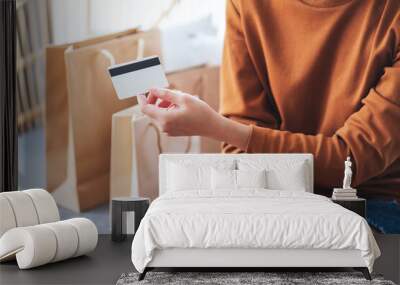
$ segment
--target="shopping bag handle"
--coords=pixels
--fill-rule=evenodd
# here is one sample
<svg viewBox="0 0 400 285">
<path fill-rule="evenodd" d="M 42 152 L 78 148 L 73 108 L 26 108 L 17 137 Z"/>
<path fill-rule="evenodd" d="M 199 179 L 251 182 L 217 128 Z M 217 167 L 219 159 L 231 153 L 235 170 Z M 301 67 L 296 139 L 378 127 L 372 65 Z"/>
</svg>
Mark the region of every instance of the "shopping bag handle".
<svg viewBox="0 0 400 285">
<path fill-rule="evenodd" d="M 153 129 L 155 131 L 157 140 L 157 146 L 159 154 L 163 153 L 161 141 L 161 138 L 159 130 L 154 123 L 150 122 L 147 126 L 145 132 L 149 129 Z"/>
<path fill-rule="evenodd" d="M 136 59 L 139 59 L 144 57 L 144 54 L 145 42 L 143 38 L 139 38 L 137 42 L 137 55 Z M 106 57 L 109 61 L 111 66 L 117 64 L 114 56 L 108 49 L 102 48 L 101 50 L 100 48 L 100 53 Z"/>
<path fill-rule="evenodd" d="M 150 122 L 147 126 L 145 131 L 146 133 L 147 129 L 152 129 L 155 131 L 157 139 L 157 146 L 159 154 L 163 153 L 163 151 L 161 141 L 161 137 L 160 132 L 158 128 L 154 123 Z M 187 144 L 184 153 L 189 153 L 192 143 L 192 139 L 189 135 L 187 138 Z"/>
<path fill-rule="evenodd" d="M 115 57 L 113 55 L 109 50 L 105 49 L 101 49 L 100 51 L 102 55 L 103 55 L 109 60 L 110 64 L 110 66 L 115 65 L 116 63 Z"/>
</svg>

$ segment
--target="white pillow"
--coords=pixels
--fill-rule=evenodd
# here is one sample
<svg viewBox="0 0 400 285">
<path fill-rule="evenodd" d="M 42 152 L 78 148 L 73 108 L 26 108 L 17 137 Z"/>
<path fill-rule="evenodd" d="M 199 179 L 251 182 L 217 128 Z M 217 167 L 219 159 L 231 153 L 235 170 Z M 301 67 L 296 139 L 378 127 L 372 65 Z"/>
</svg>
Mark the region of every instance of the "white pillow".
<svg viewBox="0 0 400 285">
<path fill-rule="evenodd" d="M 205 162 L 192 162 L 184 160 L 185 161 L 171 161 L 167 163 L 167 191 L 174 191 L 197 190 L 211 190 L 211 168 L 220 169 L 234 169 L 235 165 L 235 161 L 231 160 L 232 161 L 217 161 L 209 163 Z"/>
<path fill-rule="evenodd" d="M 239 160 L 238 163 L 238 168 L 241 170 L 259 170 L 266 169 L 266 178 L 267 186 L 266 188 L 274 190 L 304 191 L 308 188 L 308 168 L 306 161 L 290 160 L 271 161 L 253 160 Z"/>
<path fill-rule="evenodd" d="M 266 173 L 267 173 L 265 169 L 261 169 L 263 170 L 235 170 L 236 174 L 237 188 L 267 188 L 267 178 Z"/>
<path fill-rule="evenodd" d="M 234 170 L 214 169 L 214 167 L 211 171 L 211 178 L 212 186 L 211 186 L 213 190 L 238 190 L 242 188 L 266 188 L 266 170 Z"/>
<path fill-rule="evenodd" d="M 218 169 L 212 168 L 211 171 L 211 184 L 212 184 L 211 188 L 214 190 L 223 189 L 227 189 L 232 190 L 236 189 L 236 170 L 231 170 L 227 169 L 227 170 L 222 169 Z"/>
<path fill-rule="evenodd" d="M 267 171 L 267 175 L 268 187 L 270 189 L 279 190 L 302 191 L 306 191 L 307 187 L 307 174 L 305 161 L 300 163 L 295 163 L 292 168 L 282 169 L 277 168 Z"/>
<path fill-rule="evenodd" d="M 210 179 L 208 179 L 209 175 L 210 168 L 207 167 L 189 166 L 173 163 L 169 163 L 167 183 L 167 189 L 173 191 L 180 191 L 198 189 L 210 189 Z"/>
</svg>

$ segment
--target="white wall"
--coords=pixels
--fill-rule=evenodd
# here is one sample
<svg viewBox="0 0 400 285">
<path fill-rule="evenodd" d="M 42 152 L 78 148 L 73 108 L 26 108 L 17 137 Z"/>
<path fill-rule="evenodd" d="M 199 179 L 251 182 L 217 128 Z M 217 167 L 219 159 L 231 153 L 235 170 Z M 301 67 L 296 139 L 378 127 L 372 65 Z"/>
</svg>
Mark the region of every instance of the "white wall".
<svg viewBox="0 0 400 285">
<path fill-rule="evenodd" d="M 147 29 L 153 26 L 162 13 L 168 9 L 174 0 L 64 0 L 50 0 L 51 12 L 53 43 L 58 44 L 69 42 L 78 41 L 89 37 L 136 27 Z M 213 22 L 221 33 L 223 33 L 225 20 L 225 0 L 180 0 L 175 8 L 171 13 L 169 17 L 164 19 L 160 26 L 165 26 L 188 22 L 192 21 L 207 15 L 212 15 Z"/>
<path fill-rule="evenodd" d="M 51 0 L 50 2 L 52 39 L 53 43 L 58 44 L 75 41 L 81 40 L 87 37 L 89 32 L 88 27 L 88 0 Z"/>
</svg>

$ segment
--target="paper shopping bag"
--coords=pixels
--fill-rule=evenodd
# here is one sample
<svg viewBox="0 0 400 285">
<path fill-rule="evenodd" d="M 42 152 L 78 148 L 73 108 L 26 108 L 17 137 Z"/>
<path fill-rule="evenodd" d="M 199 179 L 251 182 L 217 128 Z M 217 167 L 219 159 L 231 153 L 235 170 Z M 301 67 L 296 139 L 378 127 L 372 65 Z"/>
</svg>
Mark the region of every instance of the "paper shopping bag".
<svg viewBox="0 0 400 285">
<path fill-rule="evenodd" d="M 200 150 L 200 141 L 199 137 L 171 137 L 161 132 L 156 122 L 141 113 L 139 106 L 134 106 L 113 115 L 112 126 L 111 169 L 110 186 L 110 197 L 127 196 L 136 196 L 147 197 L 152 200 L 158 197 L 158 158 L 160 153 L 198 153 Z"/>
<path fill-rule="evenodd" d="M 83 47 L 88 46 L 116 38 L 130 35 L 138 33 L 137 29 L 131 29 L 131 30 L 95 38 L 80 42 L 54 46 L 50 46 L 46 48 L 46 141 L 47 178 L 47 187 L 49 191 L 52 191 L 63 183 L 67 176 L 67 159 L 68 137 L 68 113 L 69 115 L 66 69 L 65 65 L 64 54 L 67 48 L 72 47 L 77 49 Z"/>
<path fill-rule="evenodd" d="M 107 71 L 108 65 L 133 60 L 139 57 L 160 54 L 159 34 L 157 30 L 148 32 L 128 32 L 100 39 L 100 41 L 92 41 L 86 45 L 71 45 L 63 50 L 65 65 L 66 89 L 60 94 L 51 93 L 47 95 L 58 96 L 57 100 L 47 99 L 47 109 L 57 106 L 61 109 L 62 116 L 58 118 L 56 114 L 57 108 L 49 111 L 47 118 L 47 139 L 50 143 L 48 147 L 48 172 L 49 188 L 58 203 L 67 208 L 78 211 L 88 209 L 108 201 L 109 197 L 110 156 L 111 134 L 111 120 L 112 114 L 136 103 L 135 99 L 118 100 Z M 53 175 L 59 168 L 61 169 L 61 174 Z M 56 116 L 56 125 L 50 120 Z M 54 140 L 60 133 L 62 139 Z M 48 69 L 48 73 L 52 71 Z"/>
</svg>

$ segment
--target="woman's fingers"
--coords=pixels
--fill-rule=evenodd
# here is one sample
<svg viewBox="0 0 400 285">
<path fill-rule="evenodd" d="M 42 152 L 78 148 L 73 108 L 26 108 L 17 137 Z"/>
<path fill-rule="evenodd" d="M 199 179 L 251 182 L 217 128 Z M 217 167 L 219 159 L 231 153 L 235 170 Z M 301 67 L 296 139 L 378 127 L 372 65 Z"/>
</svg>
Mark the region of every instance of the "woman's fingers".
<svg viewBox="0 0 400 285">
<path fill-rule="evenodd" d="M 161 108 L 168 108 L 172 103 L 170 101 L 164 100 L 159 99 L 158 94 L 155 92 L 149 92 L 149 94 L 147 98 L 147 103 L 150 104 L 156 105 L 160 107 Z M 160 102 L 157 104 L 158 99 Z"/>
<path fill-rule="evenodd" d="M 149 93 L 147 97 L 147 103 L 150 104 L 155 104 L 157 102 L 158 98 L 155 93 L 156 92 L 153 92 L 149 91 Z"/>
<path fill-rule="evenodd" d="M 167 109 L 163 108 L 161 108 L 152 104 L 144 104 L 146 105 L 142 105 L 141 108 L 142 113 L 143 113 L 156 120 L 161 120 L 166 116 L 168 112 Z"/>
<path fill-rule="evenodd" d="M 180 102 L 183 95 L 181 92 L 169 90 L 169 89 L 158 88 L 154 88 L 149 91 L 149 98 L 151 95 L 151 100 L 154 97 L 158 98 L 164 101 L 168 101 L 174 104 L 179 105 Z"/>
<path fill-rule="evenodd" d="M 167 108 L 171 106 L 173 104 L 169 101 L 161 101 L 158 105 L 158 107 L 163 108 Z"/>
</svg>

